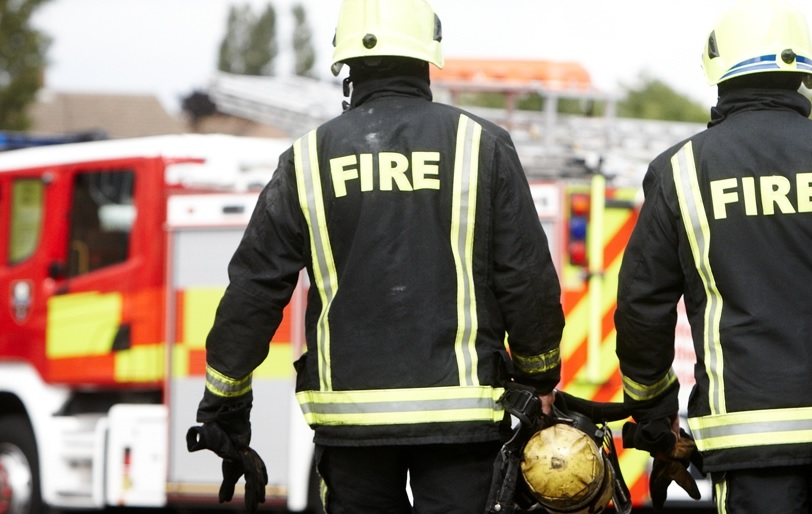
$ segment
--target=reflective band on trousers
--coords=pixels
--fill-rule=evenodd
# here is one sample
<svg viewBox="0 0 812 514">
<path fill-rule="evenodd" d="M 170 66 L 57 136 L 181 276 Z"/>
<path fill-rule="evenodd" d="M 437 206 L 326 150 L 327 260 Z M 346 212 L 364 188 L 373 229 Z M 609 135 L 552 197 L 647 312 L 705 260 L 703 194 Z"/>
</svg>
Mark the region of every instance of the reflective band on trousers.
<svg viewBox="0 0 812 514">
<path fill-rule="evenodd" d="M 699 450 L 704 451 L 757 446 L 795 444 L 812 444 L 812 407 L 734 412 L 724 414 L 690 418 L 688 422 Z"/>
<path fill-rule="evenodd" d="M 303 391 L 296 394 L 307 422 L 312 425 L 379 425 L 482 421 L 487 422 L 497 422 L 503 419 L 504 411 L 497 401 L 505 390 L 486 386 L 470 387 L 454 387 L 446 387 L 345 391 Z"/>
</svg>

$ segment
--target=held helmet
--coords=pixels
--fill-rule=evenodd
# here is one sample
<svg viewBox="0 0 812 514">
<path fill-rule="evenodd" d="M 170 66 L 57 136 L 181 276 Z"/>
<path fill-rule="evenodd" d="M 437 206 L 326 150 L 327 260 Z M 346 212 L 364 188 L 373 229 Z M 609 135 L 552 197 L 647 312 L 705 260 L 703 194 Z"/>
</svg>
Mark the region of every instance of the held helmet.
<svg viewBox="0 0 812 514">
<path fill-rule="evenodd" d="M 596 514 L 602 512 L 612 498 L 613 491 L 614 471 L 596 442 L 586 433 L 574 426 L 563 423 L 558 423 L 540 430 L 530 437 L 524 448 L 521 464 L 522 475 L 532 495 L 551 514 Z"/>
<path fill-rule="evenodd" d="M 345 0 L 340 9 L 339 17 L 333 42 L 334 47 L 332 73 L 337 76 L 345 60 L 362 57 L 391 56 L 409 57 L 434 64 L 441 69 L 444 62 L 440 43 L 442 38 L 441 22 L 431 7 L 425 0 Z"/>
<path fill-rule="evenodd" d="M 709 35 L 703 53 L 703 67 L 708 83 L 713 86 L 734 77 L 765 72 L 798 72 L 812 75 L 812 48 L 807 20 L 802 12 L 785 0 L 738 0 L 733 7 L 723 14 Z"/>
</svg>

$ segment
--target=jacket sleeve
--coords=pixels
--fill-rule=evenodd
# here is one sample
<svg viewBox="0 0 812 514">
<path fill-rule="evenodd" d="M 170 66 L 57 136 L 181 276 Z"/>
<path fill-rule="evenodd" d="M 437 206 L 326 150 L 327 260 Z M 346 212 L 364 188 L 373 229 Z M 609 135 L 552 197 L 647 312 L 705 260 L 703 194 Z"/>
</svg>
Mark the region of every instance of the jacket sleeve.
<svg viewBox="0 0 812 514">
<path fill-rule="evenodd" d="M 673 370 L 675 329 L 677 318 L 677 304 L 683 292 L 684 279 L 678 252 L 678 212 L 668 204 L 667 195 L 669 173 L 659 175 L 656 167 L 651 165 L 643 182 L 645 201 L 624 254 L 620 270 L 615 324 L 617 332 L 616 350 L 623 379 L 624 402 L 638 422 L 671 416 L 678 411 L 678 398 L 679 384 Z"/>
<path fill-rule="evenodd" d="M 508 334 L 508 342 L 513 362 L 516 381 L 533 387 L 542 394 L 551 391 L 560 380 L 560 354 L 559 347 L 564 324 L 560 285 L 550 252 L 547 239 L 538 217 L 525 174 L 512 145 L 504 144 L 496 147 L 496 178 L 493 227 L 494 287 Z"/>
<path fill-rule="evenodd" d="M 289 301 L 297 283 L 299 272 L 304 266 L 303 218 L 299 209 L 291 150 L 280 157 L 279 165 L 271 180 L 261 193 L 243 237 L 228 266 L 229 284 L 216 312 L 214 323 L 206 340 L 207 389 L 218 396 L 239 396 L 250 391 L 252 371 L 268 356 L 269 343 L 282 320 L 282 312 Z"/>
</svg>

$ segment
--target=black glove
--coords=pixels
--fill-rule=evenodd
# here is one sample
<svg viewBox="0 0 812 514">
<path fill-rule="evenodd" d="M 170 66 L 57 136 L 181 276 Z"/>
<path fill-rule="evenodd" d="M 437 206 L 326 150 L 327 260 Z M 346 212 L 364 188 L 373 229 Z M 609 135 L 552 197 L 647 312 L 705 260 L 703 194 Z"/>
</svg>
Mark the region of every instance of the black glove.
<svg viewBox="0 0 812 514">
<path fill-rule="evenodd" d="M 198 412 L 198 420 L 203 422 L 203 426 L 192 426 L 187 433 L 187 449 L 191 452 L 206 449 L 211 450 L 223 459 L 222 466 L 223 479 L 218 496 L 220 503 L 230 501 L 233 497 L 235 486 L 241 476 L 245 475 L 245 505 L 250 512 L 255 512 L 259 503 L 265 503 L 265 486 L 269 481 L 264 463 L 257 453 L 249 447 L 251 437 L 250 414 L 252 398 L 250 394 L 236 400 L 232 399 L 225 401 L 206 390 Z"/>
<path fill-rule="evenodd" d="M 257 510 L 258 503 L 265 503 L 265 486 L 268 481 L 267 471 L 263 461 L 255 451 L 249 447 L 237 448 L 228 435 L 215 421 L 199 426 L 191 427 L 187 433 L 187 449 L 191 452 L 206 449 L 213 451 L 223 459 L 222 466 L 223 479 L 219 492 L 218 498 L 220 503 L 231 501 L 233 497 L 235 486 L 240 477 L 245 475 L 245 503 L 248 511 L 253 512 Z"/>
<path fill-rule="evenodd" d="M 701 468 L 701 457 L 691 436 L 681 429 L 679 438 L 672 432 L 670 421 L 664 418 L 658 420 L 637 424 L 629 422 L 623 425 L 623 441 L 624 447 L 648 451 L 654 459 L 649 479 L 649 487 L 652 503 L 655 510 L 661 510 L 666 500 L 668 487 L 673 480 L 694 499 L 699 500 L 701 496 L 695 480 L 688 470 L 691 463 Z"/>
</svg>

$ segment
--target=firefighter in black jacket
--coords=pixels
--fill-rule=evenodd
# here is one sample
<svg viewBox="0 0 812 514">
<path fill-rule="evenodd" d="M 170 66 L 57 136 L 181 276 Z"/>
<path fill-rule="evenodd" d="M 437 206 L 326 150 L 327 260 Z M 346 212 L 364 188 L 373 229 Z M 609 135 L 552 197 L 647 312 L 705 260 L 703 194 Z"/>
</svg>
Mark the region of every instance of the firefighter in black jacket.
<svg viewBox="0 0 812 514">
<path fill-rule="evenodd" d="M 683 295 L 697 356 L 696 383 L 688 403 L 688 423 L 705 470 L 711 473 L 717 507 L 722 513 L 812 513 L 812 276 L 812 125 L 809 100 L 797 91 L 803 81 L 808 84 L 812 70 L 812 46 L 804 14 L 783 1 L 740 1 L 721 18 L 707 39 L 703 67 L 710 83 L 718 85 L 719 96 L 708 129 L 672 147 L 653 161 L 644 180 L 645 201 L 622 263 L 616 315 L 617 349 L 623 380 L 625 403 L 631 408 L 637 423 L 624 428 L 624 442 L 652 452 L 661 463 L 680 450 L 685 465 L 691 440 L 678 434 L 678 384 L 672 367 L 677 303 Z"/>
<path fill-rule="evenodd" d="M 564 323 L 558 280 L 522 167 L 507 131 L 452 106 L 433 103 L 429 82 L 429 63 L 442 67 L 440 20 L 425 0 L 347 0 L 341 7 L 334 43 L 334 74 L 347 64 L 351 101 L 343 114 L 306 134 L 281 156 L 277 171 L 261 195 L 243 239 L 229 266 L 230 282 L 207 340 L 207 383 L 197 420 L 220 430 L 245 455 L 225 481 L 247 468 L 249 504 L 262 500 L 262 464 L 248 447 L 252 372 L 262 361 L 303 267 L 310 279 L 306 321 L 307 352 L 296 362 L 297 397 L 307 422 L 314 428 L 318 470 L 326 486 L 327 513 L 476 513 L 484 510 L 496 455 L 511 427 L 499 399 L 508 380 L 535 387 L 548 410 L 560 374 L 559 342 Z M 406 486 L 408 471 L 415 509 L 410 506 Z M 230 499 L 230 483 L 222 499 Z"/>
</svg>

